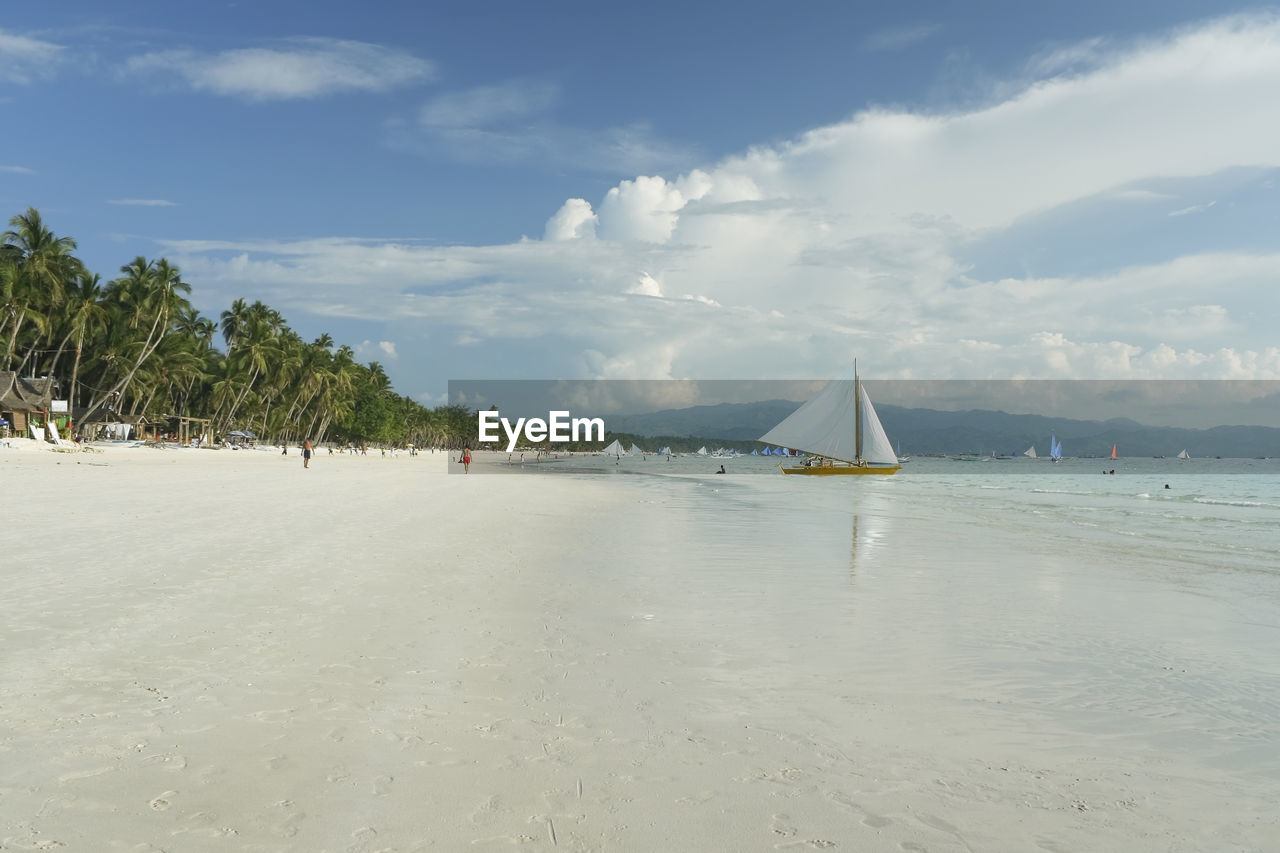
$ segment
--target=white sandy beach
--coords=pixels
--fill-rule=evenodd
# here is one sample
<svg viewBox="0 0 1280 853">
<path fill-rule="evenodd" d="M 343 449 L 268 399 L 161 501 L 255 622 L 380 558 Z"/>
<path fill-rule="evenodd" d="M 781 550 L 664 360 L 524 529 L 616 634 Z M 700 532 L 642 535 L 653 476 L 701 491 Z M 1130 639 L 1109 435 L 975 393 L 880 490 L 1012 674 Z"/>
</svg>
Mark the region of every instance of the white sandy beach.
<svg viewBox="0 0 1280 853">
<path fill-rule="evenodd" d="M 757 496 L 724 478 L 664 483 L 608 477 L 446 475 L 443 456 L 318 456 L 308 471 L 292 453 L 130 449 L 68 454 L 0 449 L 7 547 L 0 574 L 0 849 L 336 851 L 495 850 L 747 851 L 781 849 L 960 851 L 1259 851 L 1279 848 L 1276 678 L 1273 586 L 1241 600 L 1148 570 L 1116 571 L 1106 553 L 1035 541 L 1015 552 L 1000 530 L 965 532 L 968 519 L 931 517 L 883 486 L 826 507 L 809 495 L 774 502 L 786 516 L 757 512 Z"/>
</svg>

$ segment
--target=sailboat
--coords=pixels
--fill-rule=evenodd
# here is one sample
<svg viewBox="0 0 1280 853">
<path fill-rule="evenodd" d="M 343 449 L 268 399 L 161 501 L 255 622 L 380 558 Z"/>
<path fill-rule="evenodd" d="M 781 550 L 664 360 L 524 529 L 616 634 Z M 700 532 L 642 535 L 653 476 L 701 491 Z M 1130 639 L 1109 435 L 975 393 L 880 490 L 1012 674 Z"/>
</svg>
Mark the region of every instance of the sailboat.
<svg viewBox="0 0 1280 853">
<path fill-rule="evenodd" d="M 602 450 L 602 455 L 613 455 L 618 458 L 621 455 L 625 455 L 626 451 L 622 447 L 619 441 L 616 439 Z"/>
<path fill-rule="evenodd" d="M 796 467 L 779 466 L 783 474 L 823 475 L 892 475 L 901 469 L 897 456 L 884 431 L 869 397 L 859 378 L 855 360 L 853 378 L 833 381 L 758 440 L 777 445 L 787 451 L 808 453 L 812 457 Z"/>
<path fill-rule="evenodd" d="M 1117 446 L 1118 445 L 1114 444 L 1111 450 L 1110 457 L 1113 460 L 1117 459 Z"/>
<path fill-rule="evenodd" d="M 1184 448 L 1177 456 L 1178 459 L 1189 460 L 1190 458 L 1187 449 Z"/>
<path fill-rule="evenodd" d="M 1024 456 L 1034 459 L 1038 457 L 1038 455 L 1035 449 L 1034 444 L 1025 451 L 1023 453 Z"/>
<path fill-rule="evenodd" d="M 897 444 L 896 451 L 897 461 L 900 463 L 905 463 L 910 461 L 911 457 L 902 455 L 900 440 Z"/>
<path fill-rule="evenodd" d="M 1062 457 L 1061 443 L 1057 441 L 1055 436 L 1051 432 L 1050 461 L 1055 462 L 1059 462 Z"/>
<path fill-rule="evenodd" d="M 629 452 L 630 455 L 643 455 L 643 451 L 633 442 L 630 447 Z"/>
</svg>

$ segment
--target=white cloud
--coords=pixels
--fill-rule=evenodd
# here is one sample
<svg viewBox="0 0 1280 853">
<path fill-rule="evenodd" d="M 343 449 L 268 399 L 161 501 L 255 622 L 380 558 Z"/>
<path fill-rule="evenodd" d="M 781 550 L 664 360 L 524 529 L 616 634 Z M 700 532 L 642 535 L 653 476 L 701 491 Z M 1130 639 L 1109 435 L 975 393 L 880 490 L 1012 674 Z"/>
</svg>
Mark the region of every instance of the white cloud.
<svg viewBox="0 0 1280 853">
<path fill-rule="evenodd" d="M 645 123 L 599 128 L 576 126 L 557 121 L 551 113 L 561 99 L 561 88 L 550 83 L 521 79 L 444 94 L 426 103 L 413 118 L 389 121 L 390 143 L 396 147 L 473 163 L 530 163 L 553 169 L 571 168 L 612 172 L 668 168 L 689 158 L 686 151 L 658 138 Z"/>
<path fill-rule="evenodd" d="M 441 331 L 432 338 L 472 345 L 467 354 L 498 350 L 535 375 L 549 352 L 570 353 L 582 375 L 772 377 L 833 375 L 857 354 L 880 376 L 985 377 L 1280 377 L 1272 304 L 1280 253 L 1186 249 L 1174 242 L 1103 271 L 988 278 L 961 262 L 963 248 L 1031 216 L 1083 199 L 1114 198 L 1121 216 L 1136 215 L 1134 201 L 1157 201 L 1162 179 L 1213 175 L 1233 167 L 1280 168 L 1280 21 L 1267 16 L 1216 21 L 1124 50 L 1100 45 L 1088 71 L 1041 80 L 982 108 L 943 114 L 872 110 L 777 145 L 757 147 L 677 177 L 646 174 L 619 182 L 595 204 L 572 198 L 546 221 L 544 238 L 505 245 L 440 247 L 405 241 L 324 239 L 279 243 L 168 243 L 189 278 L 233 298 L 247 286 L 281 308 Z"/>
<path fill-rule="evenodd" d="M 1032 57 L 1026 66 L 1034 76 L 1051 76 L 1070 71 L 1079 71 L 1086 67 L 1094 67 L 1104 62 L 1107 58 L 1108 42 L 1100 37 L 1093 37 L 1065 46 L 1060 45 L 1049 48 Z"/>
<path fill-rule="evenodd" d="M 696 171 L 672 184 L 657 176 L 641 176 L 632 181 L 624 181 L 608 191 L 600 208 L 598 232 L 602 238 L 614 240 L 639 240 L 654 243 L 663 243 L 669 240 L 678 221 L 678 213 L 689 201 L 701 198 L 710 188 L 710 180 L 704 172 Z"/>
<path fill-rule="evenodd" d="M 177 204 L 174 202 L 162 199 L 152 199 L 125 198 L 121 199 L 108 200 L 107 204 L 130 206 L 161 207 L 171 207 Z"/>
<path fill-rule="evenodd" d="M 385 359 L 397 359 L 397 348 L 395 342 L 384 340 L 374 342 L 367 339 L 352 347 L 357 361 Z"/>
<path fill-rule="evenodd" d="M 0 166 L 0 172 L 15 174 L 20 174 L 29 175 L 34 174 L 33 170 L 25 167 L 13 165 L 8 165 L 4 166 Z"/>
<path fill-rule="evenodd" d="M 53 43 L 0 30 L 0 81 L 26 86 L 36 80 L 50 77 L 65 57 L 66 48 Z"/>
<path fill-rule="evenodd" d="M 663 295 L 661 283 L 646 272 L 642 272 L 637 282 L 625 291 L 629 294 L 656 297 L 662 297 Z"/>
<path fill-rule="evenodd" d="M 524 81 L 514 81 L 501 85 L 484 86 L 439 96 L 423 107 L 418 120 L 424 126 L 432 128 L 467 128 L 482 127 L 544 113 L 559 99 L 558 88 L 549 84 Z"/>
<path fill-rule="evenodd" d="M 1191 214 L 1204 212 L 1215 205 L 1217 201 L 1211 201 L 1207 203 L 1193 205 L 1170 211 L 1167 215 L 1171 217 L 1177 217 Z"/>
<path fill-rule="evenodd" d="M 368 43 L 324 38 L 293 38 L 269 47 L 235 49 L 214 53 L 180 50 L 155 52 L 129 58 L 124 68 L 125 74 L 146 76 L 158 80 L 182 79 L 194 90 L 255 101 L 313 98 L 337 93 L 363 91 L 378 92 L 433 79 L 434 64 L 403 51 Z"/>
<path fill-rule="evenodd" d="M 547 221 L 544 231 L 544 239 L 551 241 L 561 241 L 595 236 L 595 230 L 598 219 L 587 200 L 579 198 L 567 199 L 558 212 Z"/>
</svg>

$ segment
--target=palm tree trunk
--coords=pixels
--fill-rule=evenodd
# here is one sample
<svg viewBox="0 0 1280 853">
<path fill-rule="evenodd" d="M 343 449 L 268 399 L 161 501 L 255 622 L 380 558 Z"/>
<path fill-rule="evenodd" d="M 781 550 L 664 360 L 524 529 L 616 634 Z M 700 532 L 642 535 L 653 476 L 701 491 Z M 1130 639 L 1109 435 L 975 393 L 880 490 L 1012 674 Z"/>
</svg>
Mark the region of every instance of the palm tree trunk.
<svg viewBox="0 0 1280 853">
<path fill-rule="evenodd" d="M 24 318 L 20 313 L 13 321 L 13 327 L 7 349 L 5 361 L 5 369 L 8 370 L 11 364 L 13 352 L 16 346 L 16 340 Z"/>
<path fill-rule="evenodd" d="M 70 402 L 69 407 L 74 415 L 75 406 L 78 399 L 78 390 L 77 386 L 78 376 L 78 370 L 80 363 L 82 351 L 82 338 L 77 341 L 70 387 Z"/>
</svg>

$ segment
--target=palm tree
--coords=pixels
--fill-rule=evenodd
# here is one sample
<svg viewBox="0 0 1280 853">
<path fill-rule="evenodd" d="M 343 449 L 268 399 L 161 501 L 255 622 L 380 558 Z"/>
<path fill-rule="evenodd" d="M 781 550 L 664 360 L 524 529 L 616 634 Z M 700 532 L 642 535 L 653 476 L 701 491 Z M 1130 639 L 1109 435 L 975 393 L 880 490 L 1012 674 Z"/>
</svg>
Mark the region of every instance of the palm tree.
<svg viewBox="0 0 1280 853">
<path fill-rule="evenodd" d="M 84 273 L 75 279 L 68 291 L 67 308 L 67 332 L 63 345 L 70 339 L 74 340 L 75 355 L 69 388 L 70 407 L 73 413 L 78 399 L 78 377 L 85 338 L 96 332 L 105 325 L 108 315 L 106 310 L 99 302 L 102 292 L 99 284 L 100 278 L 98 274 Z"/>
<path fill-rule="evenodd" d="M 133 364 L 121 379 L 100 399 L 87 410 L 82 418 L 87 419 L 99 409 L 109 398 L 117 396 L 122 402 L 126 397 L 130 384 L 139 370 L 160 344 L 169 329 L 171 318 L 191 308 L 184 295 L 190 292 L 190 285 L 182 281 L 179 270 L 165 259 L 150 261 L 140 255 L 131 263 L 121 267 L 122 277 L 111 282 L 105 294 L 107 299 L 115 302 L 127 328 L 133 330 L 135 337 L 133 349 L 135 356 Z M 145 338 L 138 336 L 144 326 L 147 330 Z"/>
<path fill-rule="evenodd" d="M 25 323 L 32 323 L 42 335 L 46 332 L 49 324 L 45 314 L 32 305 L 25 278 L 18 262 L 12 255 L 0 256 L 0 331 L 6 328 L 11 329 L 5 356 L 5 369 L 9 368 L 20 330 Z"/>
<path fill-rule="evenodd" d="M 28 208 L 26 212 L 10 218 L 11 229 L 0 236 L 3 256 L 16 262 L 18 276 L 14 286 L 14 296 L 20 296 L 26 303 L 24 310 L 9 312 L 6 316 L 7 325 L 11 326 L 9 342 L 5 354 L 5 368 L 10 368 L 21 327 L 28 321 L 34 322 L 34 312 L 43 311 L 46 315 L 62 303 L 67 280 L 81 268 L 80 262 L 71 254 L 77 243 L 70 237 L 58 237 L 45 226 L 36 208 Z M 48 331 L 48 323 L 42 325 L 42 334 Z"/>
<path fill-rule="evenodd" d="M 238 343 L 245 330 L 249 320 L 249 307 L 243 298 L 234 301 L 229 309 L 222 312 L 220 316 L 222 333 L 229 353 Z"/>
</svg>

